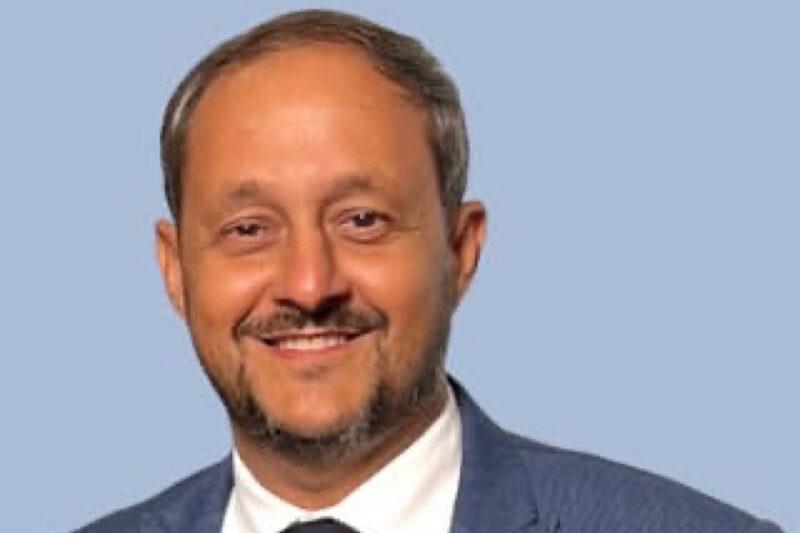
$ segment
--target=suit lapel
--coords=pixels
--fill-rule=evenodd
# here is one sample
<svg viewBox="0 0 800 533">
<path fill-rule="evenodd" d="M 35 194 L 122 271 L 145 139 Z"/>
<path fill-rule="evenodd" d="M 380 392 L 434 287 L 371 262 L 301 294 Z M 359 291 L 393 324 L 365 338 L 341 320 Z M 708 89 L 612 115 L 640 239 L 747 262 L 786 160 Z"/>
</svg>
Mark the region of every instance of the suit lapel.
<svg viewBox="0 0 800 533">
<path fill-rule="evenodd" d="M 498 427 L 486 416 L 457 382 L 451 380 L 461 415 L 463 438 L 463 462 L 452 528 L 452 533 L 500 533 L 513 532 L 542 533 L 554 531 L 539 520 L 539 514 L 533 492 L 530 472 L 514 445 L 513 438 Z"/>
<path fill-rule="evenodd" d="M 168 499 L 156 508 L 152 509 L 143 516 L 141 533 L 182 533 L 191 531 L 193 533 L 220 533 L 224 515 L 233 485 L 232 466 L 231 456 L 184 482 L 188 489 L 184 491 L 178 490 L 173 493 L 178 495 Z"/>
</svg>

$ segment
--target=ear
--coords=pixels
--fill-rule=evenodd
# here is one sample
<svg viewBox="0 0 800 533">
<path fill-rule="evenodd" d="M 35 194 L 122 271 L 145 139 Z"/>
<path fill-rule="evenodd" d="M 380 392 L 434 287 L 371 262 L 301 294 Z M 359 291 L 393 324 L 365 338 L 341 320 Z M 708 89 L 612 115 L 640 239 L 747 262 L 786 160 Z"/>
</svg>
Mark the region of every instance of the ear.
<svg viewBox="0 0 800 533">
<path fill-rule="evenodd" d="M 158 260 L 163 282 L 168 296 L 174 308 L 185 319 L 184 289 L 179 250 L 178 235 L 176 226 L 164 220 L 159 220 L 155 227 Z"/>
<path fill-rule="evenodd" d="M 480 201 L 469 201 L 461 204 L 452 220 L 451 235 L 451 248 L 453 252 L 455 261 L 455 278 L 457 299 L 460 301 L 468 288 L 478 266 L 481 251 L 486 237 L 487 217 L 485 208 Z"/>
</svg>

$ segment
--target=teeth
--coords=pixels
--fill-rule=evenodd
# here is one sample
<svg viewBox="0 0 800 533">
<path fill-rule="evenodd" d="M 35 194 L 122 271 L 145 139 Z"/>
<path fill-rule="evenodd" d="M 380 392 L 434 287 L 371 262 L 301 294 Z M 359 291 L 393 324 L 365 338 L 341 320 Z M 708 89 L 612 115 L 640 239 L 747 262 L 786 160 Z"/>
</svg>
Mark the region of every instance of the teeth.
<svg viewBox="0 0 800 533">
<path fill-rule="evenodd" d="M 348 341 L 344 335 L 325 335 L 321 336 L 294 338 L 282 339 L 276 341 L 275 346 L 280 349 L 289 350 L 319 350 L 341 345 Z"/>
</svg>

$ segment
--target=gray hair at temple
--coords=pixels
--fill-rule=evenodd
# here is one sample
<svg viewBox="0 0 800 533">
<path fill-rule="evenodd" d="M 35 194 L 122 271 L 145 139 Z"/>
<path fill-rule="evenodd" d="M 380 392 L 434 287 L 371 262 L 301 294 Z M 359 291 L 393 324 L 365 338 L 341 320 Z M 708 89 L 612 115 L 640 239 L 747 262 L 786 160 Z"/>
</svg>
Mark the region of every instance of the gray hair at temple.
<svg viewBox="0 0 800 533">
<path fill-rule="evenodd" d="M 175 222 L 179 224 L 181 211 L 182 171 L 185 154 L 185 142 L 193 111 L 208 86 L 228 69 L 244 65 L 268 53 L 315 43 L 337 43 L 355 46 L 366 54 L 378 71 L 404 89 L 412 101 L 426 110 L 428 117 L 428 134 L 437 167 L 442 204 L 448 212 L 460 204 L 466 187 L 469 153 L 467 130 L 457 88 L 435 57 L 417 40 L 357 16 L 329 10 L 304 10 L 285 14 L 255 27 L 221 44 L 195 66 L 180 83 L 170 99 L 165 111 L 161 132 L 161 156 L 166 199 Z"/>
</svg>

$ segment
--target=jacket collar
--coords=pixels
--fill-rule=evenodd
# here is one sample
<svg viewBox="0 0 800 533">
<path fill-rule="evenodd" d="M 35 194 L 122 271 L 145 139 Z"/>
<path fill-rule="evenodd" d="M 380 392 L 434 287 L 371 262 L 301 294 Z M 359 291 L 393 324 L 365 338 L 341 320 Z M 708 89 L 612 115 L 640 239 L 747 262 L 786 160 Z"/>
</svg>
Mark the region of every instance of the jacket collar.
<svg viewBox="0 0 800 533">
<path fill-rule="evenodd" d="M 232 459 L 229 454 L 224 460 L 197 473 L 169 490 L 169 495 L 162 500 L 158 496 L 154 499 L 160 503 L 143 514 L 141 532 L 146 533 L 181 533 L 189 531 L 193 533 L 220 533 L 225 512 L 233 485 L 233 474 Z M 186 487 L 183 491 L 180 486 Z"/>
<path fill-rule="evenodd" d="M 451 379 L 462 420 L 463 442 L 463 462 L 452 527 L 452 533 L 490 533 L 511 532 L 544 533 L 552 530 L 541 521 L 536 504 L 530 468 L 522 458 L 520 449 L 521 439 L 502 430 L 485 415 L 459 383 Z"/>
</svg>

